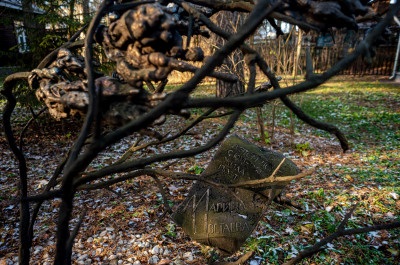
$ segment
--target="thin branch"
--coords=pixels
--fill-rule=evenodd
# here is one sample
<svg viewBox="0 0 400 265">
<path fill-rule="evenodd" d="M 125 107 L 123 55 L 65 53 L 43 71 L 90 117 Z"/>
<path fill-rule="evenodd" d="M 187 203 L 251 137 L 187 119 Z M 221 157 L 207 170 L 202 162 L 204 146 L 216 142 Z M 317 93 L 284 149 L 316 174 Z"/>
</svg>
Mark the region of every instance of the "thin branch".
<svg viewBox="0 0 400 265">
<path fill-rule="evenodd" d="M 175 93 L 179 94 L 183 94 L 182 96 L 186 95 L 194 90 L 195 86 L 205 77 L 216 67 L 222 64 L 224 58 L 229 54 L 254 32 L 262 22 L 266 18 L 278 7 L 281 2 L 277 0 L 271 7 L 269 1 L 259 1 L 250 14 L 248 18 L 244 24 L 239 29 L 237 34 L 232 35 L 228 40 L 224 46 L 215 52 L 211 59 L 207 60 L 205 64 L 197 71 L 195 76 L 192 78 L 185 84 Z M 182 6 L 189 5 L 185 3 L 182 3 Z"/>
<path fill-rule="evenodd" d="M 188 21 L 189 20 L 188 24 L 188 28 L 187 37 L 186 47 L 189 47 L 190 45 L 191 38 L 193 34 L 194 20 L 194 19 L 193 15 L 189 15 Z"/>
<path fill-rule="evenodd" d="M 48 192 L 57 185 L 58 181 L 57 180 L 63 169 L 66 163 L 67 159 L 69 155 L 69 151 L 59 163 L 48 183 L 45 188 L 45 190 L 41 193 L 43 194 Z M 32 212 L 32 214 L 29 225 L 28 231 L 31 242 L 33 239 L 33 232 L 35 223 L 41 206 L 44 201 L 42 200 L 37 202 Z"/>
<path fill-rule="evenodd" d="M 233 1 L 225 2 L 227 1 L 204 0 L 190 0 L 186 1 L 199 5 L 204 6 L 215 9 L 220 11 L 222 10 L 231 11 L 250 12 L 257 8 L 253 3 L 246 1 Z M 278 12 L 272 12 L 269 18 L 275 19 L 286 22 L 293 25 L 297 25 L 304 29 L 314 30 L 318 32 L 321 30 L 318 27 L 297 19 L 290 17 Z"/>
<path fill-rule="evenodd" d="M 274 178 L 272 173 L 268 178 L 246 181 L 233 184 L 228 184 L 216 182 L 209 179 L 209 176 L 214 175 L 215 172 L 211 174 L 205 175 L 197 175 L 188 173 L 167 171 L 166 170 L 152 169 L 141 169 L 134 172 L 125 175 L 120 177 L 97 183 L 93 184 L 82 184 L 78 186 L 79 182 L 77 182 L 77 189 L 82 190 L 90 190 L 99 189 L 123 182 L 130 179 L 138 177 L 144 175 L 158 175 L 164 177 L 173 179 L 190 180 L 203 182 L 212 186 L 226 189 L 243 188 L 255 188 L 264 187 L 267 183 L 269 187 L 280 186 L 285 185 L 288 181 L 299 179 L 312 174 L 316 170 L 310 170 L 300 174 L 293 176 L 285 176 Z M 271 180 L 271 177 L 275 179 Z"/>
<path fill-rule="evenodd" d="M 275 177 L 275 178 L 271 175 L 270 177 L 262 179 L 248 181 L 235 184 L 231 184 L 225 185 L 229 188 L 246 188 L 261 187 L 265 184 L 269 184 L 269 186 L 278 186 L 293 180 L 299 179 L 312 174 L 315 170 L 310 170 L 303 173 L 297 175 L 291 176 L 285 176 Z"/>
<path fill-rule="evenodd" d="M 93 184 L 83 184 L 78 186 L 77 184 L 76 189 L 78 190 L 91 190 L 102 189 L 113 185 L 119 183 L 141 176 L 145 175 L 147 173 L 142 170 L 139 170 L 119 177 Z"/>
<path fill-rule="evenodd" d="M 167 212 L 171 214 L 173 212 L 170 206 L 169 207 L 168 199 L 166 193 L 164 189 L 164 186 L 162 182 L 161 182 L 156 174 L 149 174 L 149 176 L 153 178 L 155 181 L 157 186 L 158 186 L 160 193 L 162 196 L 165 208 L 166 208 Z"/>
<path fill-rule="evenodd" d="M 77 40 L 79 41 L 69 42 L 68 42 L 64 44 L 59 48 L 56 49 L 50 53 L 41 61 L 37 67 L 38 69 L 42 69 L 45 68 L 52 62 L 57 58 L 58 53 L 61 48 L 72 49 L 80 48 L 84 46 L 84 40 Z"/>
<path fill-rule="evenodd" d="M 168 82 L 168 79 L 163 79 L 165 80 L 160 81 L 155 91 L 155 93 L 161 93 L 165 90 L 164 89 Z"/>
<path fill-rule="evenodd" d="M 79 219 L 78 222 L 75 227 L 67 241 L 66 246 L 66 248 L 68 263 L 71 263 L 72 249 L 74 242 L 75 239 L 83 222 L 85 215 L 86 217 L 87 211 L 88 210 L 84 210 Z"/>
<path fill-rule="evenodd" d="M 338 139 L 344 152 L 348 150 L 349 148 L 348 142 L 346 136 L 341 132 L 339 128 L 332 124 L 321 121 L 319 121 L 308 115 L 299 107 L 294 103 L 286 96 L 282 96 L 281 99 L 284 104 L 300 119 L 306 123 L 314 127 L 328 132 L 335 135 Z M 281 90 L 279 83 L 277 79 L 270 69 L 265 61 L 259 56 L 257 58 L 257 62 L 260 68 L 269 79 L 275 90 Z M 287 88 L 283 89 L 286 90 Z"/>
<path fill-rule="evenodd" d="M 338 232 L 339 230 L 339 232 L 344 230 L 345 226 L 355 210 L 358 206 L 358 203 L 356 203 L 348 212 L 344 217 L 342 221 L 339 225 L 337 229 Z"/>
<path fill-rule="evenodd" d="M 206 119 L 215 118 L 217 118 L 233 114 L 233 112 L 228 112 L 217 115 L 211 116 L 209 115 L 217 109 L 213 108 L 208 110 L 200 116 L 195 120 L 189 124 L 183 129 L 174 135 L 167 138 L 163 137 L 163 139 L 151 142 L 148 142 L 139 146 L 138 147 L 136 143 L 115 163 L 120 163 L 125 161 L 135 152 L 143 149 L 148 147 L 163 144 L 172 141 L 187 133 L 187 132 L 198 124 L 202 121 Z M 170 133 L 168 133 L 164 136 L 166 136 Z"/>
<path fill-rule="evenodd" d="M 145 81 L 145 83 L 149 89 L 151 93 L 154 93 L 155 92 L 155 88 L 151 82 L 149 81 Z"/>
<path fill-rule="evenodd" d="M 348 140 L 347 139 L 343 132 L 336 126 L 332 124 L 325 122 L 316 120 L 316 119 L 308 115 L 299 107 L 288 98 L 289 97 L 283 96 L 285 97 L 281 97 L 282 102 L 300 119 L 311 126 L 328 132 L 336 136 L 339 141 L 342 148 L 343 152 L 347 151 L 349 148 Z"/>
<path fill-rule="evenodd" d="M 268 19 L 269 24 L 273 27 L 276 32 L 276 37 L 277 39 L 280 35 L 284 35 L 284 33 L 280 27 L 276 24 L 275 20 L 272 19 Z"/>
<path fill-rule="evenodd" d="M 284 157 L 278 165 L 273 172 L 270 177 L 270 178 L 272 182 L 275 178 L 276 173 L 277 173 L 285 161 L 287 159 L 285 158 Z"/>
<path fill-rule="evenodd" d="M 131 157 L 136 150 L 137 150 L 138 146 L 138 144 L 144 139 L 140 137 L 141 138 L 138 138 L 132 146 L 123 154 L 121 158 L 116 161 L 115 164 L 118 164 L 124 162 Z"/>
<path fill-rule="evenodd" d="M 40 110 L 39 111 L 37 114 L 32 111 L 32 117 L 26 124 L 22 130 L 21 134 L 20 132 L 19 143 L 19 148 L 22 152 L 23 146 L 23 141 L 24 135 L 29 127 L 35 119 L 37 119 L 43 112 L 47 110 L 47 105 Z"/>
<path fill-rule="evenodd" d="M 29 196 L 25 198 L 22 199 L 22 201 L 33 201 L 42 202 L 46 200 L 57 198 L 59 198 L 61 197 L 63 193 L 62 190 L 56 190 L 52 191 L 49 191 L 41 193 L 41 194 Z"/>
<path fill-rule="evenodd" d="M 374 231 L 398 228 L 400 227 L 400 222 L 394 222 L 386 224 L 376 225 L 367 227 L 350 229 L 344 229 L 344 227 L 354 211 L 357 205 L 356 205 L 350 209 L 350 210 L 346 215 L 335 233 L 329 236 L 324 238 L 311 247 L 308 248 L 301 252 L 294 258 L 283 264 L 286 265 L 290 265 L 295 264 L 306 258 L 311 256 L 316 253 L 323 249 L 322 247 L 336 239 L 336 238 L 348 235 L 352 235 Z"/>
<path fill-rule="evenodd" d="M 199 70 L 199 68 L 183 61 L 175 60 L 177 59 L 170 58 L 169 61 L 168 65 L 173 69 L 182 72 L 190 72 L 194 73 Z M 236 76 L 231 74 L 227 73 L 213 71 L 208 74 L 208 76 L 212 77 L 229 82 L 237 82 L 238 80 Z"/>
<path fill-rule="evenodd" d="M 194 148 L 190 150 L 178 151 L 162 154 L 160 154 L 145 158 L 134 160 L 136 161 L 129 161 L 116 165 L 109 166 L 102 169 L 96 172 L 90 173 L 74 182 L 74 186 L 78 187 L 79 186 L 88 182 L 96 180 L 102 177 L 121 172 L 125 172 L 134 170 L 138 168 L 142 168 L 152 163 L 191 156 L 204 152 L 210 149 L 216 145 L 223 140 L 239 117 L 242 111 L 236 110 L 232 115 L 224 127 L 217 136 L 212 139 L 206 144 L 202 146 Z"/>
<path fill-rule="evenodd" d="M 85 24 L 70 38 L 67 43 L 71 43 L 75 42 L 75 41 L 81 34 L 89 25 L 87 22 L 86 24 Z M 65 43 L 64 45 L 66 45 Z"/>
</svg>

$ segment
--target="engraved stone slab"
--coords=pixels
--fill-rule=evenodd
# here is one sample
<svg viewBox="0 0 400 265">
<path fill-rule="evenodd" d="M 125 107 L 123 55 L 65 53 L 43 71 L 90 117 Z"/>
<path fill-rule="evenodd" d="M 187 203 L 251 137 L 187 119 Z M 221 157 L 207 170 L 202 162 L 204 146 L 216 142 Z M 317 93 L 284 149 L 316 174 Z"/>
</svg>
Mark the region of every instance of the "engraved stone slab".
<svg viewBox="0 0 400 265">
<path fill-rule="evenodd" d="M 289 182 L 278 185 L 264 184 L 260 187 L 249 189 L 238 188 L 229 190 L 209 185 L 198 181 L 191 189 L 186 199 L 172 216 L 175 222 L 194 240 L 200 243 L 212 246 L 229 253 L 237 251 L 247 238 L 251 235 L 264 211 L 272 199 L 276 197 Z M 261 148 L 236 136 L 232 136 L 222 144 L 212 161 L 202 175 L 215 182 L 227 184 L 233 184 L 251 180 L 264 179 L 271 175 L 284 158 L 281 154 Z M 275 176 L 290 176 L 298 174 L 298 169 L 292 161 L 286 158 Z"/>
</svg>

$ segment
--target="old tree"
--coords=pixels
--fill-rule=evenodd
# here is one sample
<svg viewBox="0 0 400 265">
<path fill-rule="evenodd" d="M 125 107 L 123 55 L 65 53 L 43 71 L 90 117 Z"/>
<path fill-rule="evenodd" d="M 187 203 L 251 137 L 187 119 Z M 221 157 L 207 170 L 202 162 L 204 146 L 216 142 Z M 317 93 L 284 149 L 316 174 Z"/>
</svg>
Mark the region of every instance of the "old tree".
<svg viewBox="0 0 400 265">
<path fill-rule="evenodd" d="M 3 115 L 4 128 L 9 145 L 19 163 L 19 202 L 20 206 L 19 233 L 19 264 L 29 264 L 35 223 L 44 202 L 61 199 L 58 212 L 56 251 L 53 264 L 71 264 L 72 247 L 83 218 L 72 228 L 71 221 L 74 214 L 74 199 L 77 191 L 100 189 L 144 175 L 153 177 L 166 201 L 162 182 L 164 178 L 195 180 L 216 186 L 223 186 L 227 189 L 242 188 L 252 189 L 252 183 L 226 185 L 209 180 L 205 176 L 154 169 L 152 163 L 193 156 L 209 150 L 221 142 L 235 125 L 243 111 L 279 99 L 299 118 L 312 126 L 329 132 L 337 137 L 344 152 L 349 148 L 344 135 L 334 126 L 310 117 L 289 99 L 288 95 L 303 92 L 319 86 L 348 66 L 359 56 L 370 59 L 376 41 L 399 9 L 400 3 L 392 5 L 386 15 L 373 29 L 358 48 L 322 74 L 314 74 L 309 53 L 305 81 L 283 89 L 264 59 L 245 42 L 265 20 L 277 27 L 275 21 L 285 21 L 306 31 L 326 31 L 333 27 L 340 28 L 357 29 L 356 18 L 368 15 L 368 1 L 358 0 L 324 1 L 266 1 L 222 1 L 218 0 L 162 1 L 118 1 L 104 0 L 86 31 L 84 41 L 78 39 L 84 29 L 76 34 L 66 43 L 50 54 L 33 71 L 17 73 L 7 77 L 1 92 L 8 100 Z M 19 80 L 26 80 L 54 118 L 61 119 L 78 114 L 86 116 L 78 138 L 63 160 L 58 165 L 46 187 L 39 195 L 29 189 L 27 165 L 21 144 L 17 145 L 12 129 L 10 118 L 16 104 L 13 89 Z M 208 76 L 236 85 L 239 79 L 232 74 L 215 70 L 231 54 L 240 49 L 249 72 L 245 92 L 235 96 L 198 98 L 193 96 L 202 80 Z M 135 157 L 135 151 L 149 147 L 158 148 L 181 137 L 204 120 L 215 115 L 227 116 L 228 120 L 221 130 L 204 145 L 178 151 L 161 149 L 155 154 L 144 157 Z M 140 145 L 136 144 L 122 157 L 112 165 L 92 169 L 91 164 L 102 151 L 135 132 L 155 139 Z M 343 229 L 351 214 L 350 210 L 335 233 L 302 252 L 288 263 L 294 263 L 318 251 L 323 246 L 339 236 L 399 227 L 400 222 L 355 229 Z M 209 36 L 210 31 L 226 40 L 223 46 L 207 59 L 200 48 L 183 44 L 182 35 L 186 36 L 188 45 L 194 35 Z M 228 33 L 209 18 L 218 11 L 247 13 L 245 21 L 235 34 Z M 173 114 L 189 118 L 191 109 L 201 109 L 205 112 L 176 134 L 163 135 L 158 131 L 166 119 L 173 119 Z M 94 70 L 93 47 L 95 42 L 101 45 L 107 57 L 115 63 L 115 71 L 112 78 Z M 195 73 L 190 80 L 175 90 L 168 93 L 163 92 L 172 70 Z M 257 67 L 269 80 L 273 87 L 272 91 L 256 89 Z M 275 180 L 266 176 L 253 185 L 259 188 L 261 182 L 274 186 Z M 103 17 L 109 17 L 109 26 L 99 25 Z M 84 46 L 84 57 L 73 52 Z M 104 124 L 111 124 L 113 129 L 104 130 Z M 189 62 L 198 62 L 202 67 L 197 67 Z M 167 202 L 165 208 L 170 209 Z"/>
</svg>

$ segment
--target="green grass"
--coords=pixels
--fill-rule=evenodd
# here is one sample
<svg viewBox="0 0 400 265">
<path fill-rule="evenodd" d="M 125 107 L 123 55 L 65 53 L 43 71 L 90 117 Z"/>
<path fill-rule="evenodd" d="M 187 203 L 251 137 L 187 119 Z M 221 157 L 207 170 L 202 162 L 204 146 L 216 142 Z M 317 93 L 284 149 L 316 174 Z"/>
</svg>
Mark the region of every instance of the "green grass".
<svg viewBox="0 0 400 265">
<path fill-rule="evenodd" d="M 366 226 L 388 220 L 387 214 L 395 215 L 395 219 L 400 220 L 400 204 L 393 194 L 400 195 L 399 181 L 400 177 L 400 87 L 377 82 L 356 82 L 345 80 L 335 80 L 309 92 L 291 97 L 308 114 L 320 120 L 336 124 L 347 136 L 352 144 L 352 163 L 319 168 L 317 175 L 308 181 L 303 181 L 300 188 L 311 190 L 295 196 L 295 200 L 313 209 L 305 213 L 293 211 L 288 215 L 283 214 L 278 210 L 269 212 L 269 223 L 276 224 L 275 230 L 283 236 L 268 232 L 266 238 L 251 238 L 248 242 L 248 249 L 256 250 L 263 258 L 266 264 L 276 264 L 288 259 L 293 247 L 300 251 L 320 239 L 334 232 L 348 209 L 357 202 L 361 203 L 353 217 L 349 222 L 347 228 Z M 400 250 L 399 230 L 391 230 L 378 235 L 384 235 L 375 239 L 368 234 L 358 235 L 353 238 L 342 238 L 333 242 L 329 249 L 323 251 L 311 258 L 304 260 L 302 264 L 400 264 L 400 256 L 391 254 L 390 249 Z M 280 103 L 277 108 L 277 124 L 288 129 L 290 125 L 289 111 Z M 310 133 L 310 128 L 299 120 L 295 120 L 296 130 L 302 133 Z M 312 129 L 311 133 L 323 137 L 331 137 L 327 132 Z M 265 106 L 264 111 L 265 119 L 269 122 L 271 107 Z M 285 234 L 286 227 L 292 227 L 294 231 L 291 235 Z M 335 186 L 326 188 L 325 184 L 334 182 Z M 330 213 L 325 209 L 330 206 Z"/>
<path fill-rule="evenodd" d="M 296 253 L 294 249 L 300 251 L 333 232 L 351 206 L 358 202 L 359 206 L 346 228 L 363 227 L 369 225 L 396 220 L 400 220 L 400 203 L 395 194 L 400 195 L 400 87 L 373 81 L 369 82 L 341 80 L 334 80 L 310 92 L 290 97 L 307 113 L 317 119 L 335 124 L 345 133 L 351 143 L 352 151 L 348 154 L 350 163 L 335 165 L 320 165 L 316 175 L 300 182 L 293 198 L 309 211 L 290 211 L 285 213 L 281 208 L 273 205 L 268 214 L 268 225 L 263 225 L 265 233 L 261 236 L 254 236 L 248 240 L 247 249 L 255 250 L 258 256 L 263 258 L 265 264 L 277 264 L 283 262 Z M 376 237 L 366 234 L 336 240 L 326 249 L 303 261 L 302 264 L 400 264 L 400 254 L 393 255 L 391 250 L 400 251 L 399 229 L 381 233 Z M 279 103 L 276 108 L 276 125 L 289 130 L 291 121 L 289 110 Z M 295 118 L 295 131 L 304 134 L 313 134 L 317 136 L 334 138 L 324 131 L 314 129 Z M 262 107 L 267 126 L 271 126 L 271 104 Z M 254 111 L 246 116 L 243 121 L 257 118 Z M 329 155 L 314 153 L 310 155 L 326 159 Z M 288 227 L 294 230 L 291 234 L 286 233 Z M 304 146 L 294 145 L 294 149 L 300 149 Z M 269 229 L 273 225 L 274 233 Z M 394 215 L 394 219 L 387 218 Z"/>
<path fill-rule="evenodd" d="M 291 96 L 291 99 L 299 105 L 309 115 L 317 119 L 335 124 L 344 132 L 351 141 L 362 146 L 367 144 L 391 146 L 393 148 L 398 148 L 400 140 L 400 87 L 377 82 L 359 82 L 335 81 L 322 85 L 321 87 L 300 95 Z M 277 125 L 289 128 L 291 122 L 290 117 L 290 111 L 281 104 L 276 107 Z M 265 118 L 268 124 L 271 120 L 271 109 L 270 104 L 263 108 Z M 304 123 L 296 118 L 295 121 L 297 131 L 304 132 L 307 127 Z M 313 133 L 320 136 L 328 136 L 329 134 L 321 130 L 317 130 Z"/>
</svg>

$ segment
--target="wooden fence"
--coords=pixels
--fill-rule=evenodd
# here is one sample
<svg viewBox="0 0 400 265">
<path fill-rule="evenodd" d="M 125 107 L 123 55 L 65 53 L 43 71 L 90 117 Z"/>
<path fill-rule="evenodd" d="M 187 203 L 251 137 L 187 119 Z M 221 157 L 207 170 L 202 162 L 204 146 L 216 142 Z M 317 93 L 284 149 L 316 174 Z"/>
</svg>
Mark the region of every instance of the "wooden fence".
<svg viewBox="0 0 400 265">
<path fill-rule="evenodd" d="M 346 75 L 356 75 L 360 76 L 365 75 L 391 75 L 393 69 L 394 61 L 396 50 L 396 46 L 383 46 L 375 49 L 376 54 L 373 58 L 372 64 L 368 64 L 363 58 L 359 58 L 349 67 L 341 72 L 341 74 Z M 325 47 L 321 48 L 315 47 L 309 50 L 312 55 L 315 72 L 320 73 L 325 71 L 329 68 L 347 55 L 353 49 L 348 49 L 341 47 Z M 304 72 L 305 66 L 305 58 L 301 62 L 301 67 Z M 305 50 L 302 52 L 305 53 Z"/>
<path fill-rule="evenodd" d="M 343 69 L 340 74 L 345 75 L 356 75 L 360 76 L 365 75 L 391 75 L 393 68 L 396 50 L 397 46 L 382 46 L 376 48 L 372 64 L 368 64 L 363 58 L 358 58 L 351 66 L 346 69 Z M 290 44 L 283 45 L 274 40 L 269 42 L 253 46 L 266 60 L 269 66 L 279 75 L 291 75 L 293 72 L 297 48 L 296 45 Z M 311 46 L 310 51 L 313 62 L 314 69 L 316 73 L 322 73 L 331 67 L 353 50 L 355 49 L 336 45 L 331 47 L 319 47 Z M 304 74 L 306 67 L 306 47 L 302 46 L 301 52 L 298 64 L 298 69 L 297 74 Z"/>
</svg>

